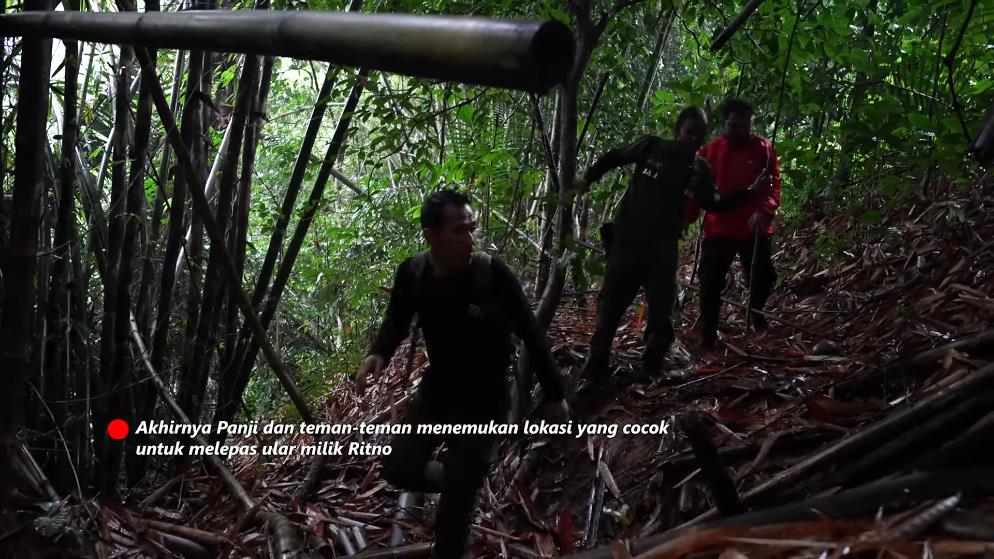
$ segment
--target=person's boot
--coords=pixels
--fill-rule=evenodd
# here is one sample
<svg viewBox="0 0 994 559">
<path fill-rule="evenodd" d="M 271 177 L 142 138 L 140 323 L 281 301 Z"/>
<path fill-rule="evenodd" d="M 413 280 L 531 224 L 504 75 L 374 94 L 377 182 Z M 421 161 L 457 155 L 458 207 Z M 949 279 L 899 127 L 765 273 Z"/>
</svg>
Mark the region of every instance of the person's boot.
<svg viewBox="0 0 994 559">
<path fill-rule="evenodd" d="M 664 367 L 672 342 L 673 338 L 656 334 L 648 336 L 646 340 L 646 347 L 643 357 L 643 362 L 639 372 L 639 377 L 650 379 L 656 379 L 664 373 Z"/>
<path fill-rule="evenodd" d="M 609 359 L 590 351 L 580 373 L 581 385 L 577 392 L 579 396 L 587 395 L 606 384 L 610 375 L 609 364 Z"/>
</svg>

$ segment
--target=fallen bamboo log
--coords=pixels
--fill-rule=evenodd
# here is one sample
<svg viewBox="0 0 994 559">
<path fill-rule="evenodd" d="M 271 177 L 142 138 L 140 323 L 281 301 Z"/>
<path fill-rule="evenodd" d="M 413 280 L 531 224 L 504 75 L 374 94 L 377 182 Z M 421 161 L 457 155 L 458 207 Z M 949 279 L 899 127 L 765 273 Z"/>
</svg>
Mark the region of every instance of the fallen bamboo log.
<svg viewBox="0 0 994 559">
<path fill-rule="evenodd" d="M 994 459 L 994 412 L 989 412 L 966 431 L 932 451 L 926 453 L 917 461 L 911 464 L 913 468 L 924 470 L 949 469 L 954 466 L 981 463 Z"/>
<path fill-rule="evenodd" d="M 389 544 L 391 548 L 396 548 L 404 544 L 404 533 L 400 523 L 407 521 L 412 517 L 410 509 L 416 507 L 420 507 L 422 494 L 404 491 L 398 498 L 398 509 L 394 517 L 394 523 L 391 529 L 390 540 Z"/>
<path fill-rule="evenodd" d="M 741 529 L 753 527 L 810 521 L 826 526 L 825 518 L 839 519 L 869 517 L 875 514 L 880 507 L 895 508 L 905 507 L 929 500 L 944 498 L 961 491 L 964 497 L 994 497 L 994 479 L 986 467 L 961 470 L 921 472 L 895 478 L 880 480 L 834 495 L 748 513 L 706 524 L 676 528 L 667 532 L 629 541 L 628 546 L 633 554 L 643 554 L 659 546 L 696 533 L 726 533 L 734 535 Z M 609 545 L 566 556 L 565 559 L 612 559 L 612 552 Z"/>
<path fill-rule="evenodd" d="M 78 12 L 14 13 L 0 16 L 0 34 L 7 36 L 52 37 L 93 42 L 138 45 L 160 49 L 190 49 L 319 60 L 341 65 L 402 74 L 422 78 L 451 81 L 545 93 L 568 76 L 576 46 L 569 28 L 559 21 L 533 22 L 472 17 L 346 12 L 288 11 L 188 11 L 176 12 Z"/>
<path fill-rule="evenodd" d="M 785 488 L 790 487 L 834 465 L 885 443 L 895 436 L 908 430 L 987 387 L 994 381 L 994 365 L 989 365 L 976 371 L 968 377 L 935 393 L 913 405 L 871 425 L 863 431 L 829 446 L 774 476 L 764 483 L 742 495 L 743 502 L 748 506 Z M 718 517 L 718 508 L 712 509 L 673 529 L 683 529 Z"/>
<path fill-rule="evenodd" d="M 161 498 L 170 492 L 175 485 L 184 477 L 184 474 L 179 474 L 172 478 L 153 492 L 139 503 L 139 508 L 144 509 L 152 506 Z M 130 320 L 135 321 L 133 313 Z"/>
<path fill-rule="evenodd" d="M 924 445 L 935 445 L 935 441 L 949 438 L 950 434 L 964 431 L 966 427 L 973 423 L 988 410 L 994 408 L 994 392 L 988 391 L 972 397 L 921 425 L 906 431 L 883 445 L 839 469 L 836 473 L 828 477 L 819 487 L 824 488 L 836 486 L 846 487 L 871 480 L 895 470 L 900 464 L 905 463 L 914 456 L 922 454 L 925 450 Z"/>
<path fill-rule="evenodd" d="M 868 386 L 885 385 L 889 377 L 913 374 L 932 366 L 941 361 L 949 351 L 967 352 L 994 347 L 994 330 L 968 336 L 947 344 L 918 353 L 912 356 L 900 359 L 876 369 L 839 383 L 836 387 L 836 394 L 842 396 L 857 392 Z"/>
<path fill-rule="evenodd" d="M 786 450 L 798 450 L 818 445 L 837 439 L 839 435 L 833 431 L 824 431 L 818 432 L 804 431 L 781 436 L 772 444 L 771 452 L 778 452 Z M 761 448 L 759 444 L 751 442 L 737 446 L 724 446 L 716 450 L 723 461 L 732 461 L 754 456 Z M 692 450 L 674 456 L 662 462 L 661 466 L 671 468 L 685 468 L 696 467 L 698 461 Z"/>
<path fill-rule="evenodd" d="M 302 548 L 297 537 L 295 528 L 285 516 L 277 514 L 267 514 L 267 529 L 270 535 L 269 546 L 271 559 L 287 559 L 302 557 Z"/>
<path fill-rule="evenodd" d="M 878 447 L 894 437 L 911 429 L 932 417 L 987 388 L 994 382 L 994 365 L 989 365 L 974 372 L 968 377 L 934 393 L 909 407 L 890 415 L 859 432 L 812 455 L 749 491 L 742 496 L 744 502 L 749 505 L 794 485 L 830 467 Z M 717 509 L 713 509 L 687 522 L 685 526 L 717 517 Z"/>
<path fill-rule="evenodd" d="M 961 511 L 946 518 L 938 525 L 941 531 L 949 535 L 968 539 L 994 541 L 994 518 L 979 512 L 971 511 Z"/>
</svg>

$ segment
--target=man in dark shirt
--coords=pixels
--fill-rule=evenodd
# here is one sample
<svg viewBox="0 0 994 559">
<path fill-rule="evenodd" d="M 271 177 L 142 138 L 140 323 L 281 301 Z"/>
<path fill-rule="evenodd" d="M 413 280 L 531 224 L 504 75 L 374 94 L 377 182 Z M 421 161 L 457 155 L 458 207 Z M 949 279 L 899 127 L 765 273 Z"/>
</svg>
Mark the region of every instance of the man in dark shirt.
<svg viewBox="0 0 994 559">
<path fill-rule="evenodd" d="M 743 203 L 752 195 L 750 191 L 723 198 L 716 193 L 707 162 L 694 154 L 704 143 L 707 130 L 707 116 L 699 107 L 688 107 L 681 112 L 676 122 L 676 140 L 672 141 L 649 135 L 643 136 L 630 145 L 613 149 L 597 160 L 580 182 L 579 188 L 584 191 L 611 169 L 635 163 L 635 170 L 616 217 L 603 284 L 599 295 L 596 324 L 583 374 L 590 381 L 589 388 L 602 384 L 607 378 L 611 344 L 621 319 L 641 286 L 645 289 L 648 304 L 643 371 L 647 374 L 657 374 L 674 338 L 673 318 L 677 288 L 678 242 L 684 231 L 684 216 L 688 197 L 710 211 L 721 211 Z"/>
<path fill-rule="evenodd" d="M 369 376 L 377 376 L 407 335 L 415 313 L 425 339 L 430 365 L 405 412 L 415 434 L 394 437 L 392 451 L 383 461 L 383 478 L 408 491 L 442 493 L 437 516 L 434 556 L 438 558 L 459 558 L 464 551 L 476 496 L 490 468 L 497 441 L 496 437 L 477 435 L 432 436 L 416 434 L 418 424 L 481 424 L 491 422 L 506 423 L 508 407 L 507 374 L 514 348 L 511 333 L 518 335 L 531 355 L 552 418 L 557 410 L 563 422 L 568 411 L 564 398 L 564 386 L 544 336 L 515 275 L 499 257 L 473 252 L 476 222 L 467 197 L 448 189 L 429 195 L 421 209 L 421 225 L 430 250 L 406 260 L 398 267 L 386 316 L 370 352 L 355 377 L 361 389 Z M 436 449 L 444 442 L 448 453 L 444 463 L 431 459 Z"/>
</svg>

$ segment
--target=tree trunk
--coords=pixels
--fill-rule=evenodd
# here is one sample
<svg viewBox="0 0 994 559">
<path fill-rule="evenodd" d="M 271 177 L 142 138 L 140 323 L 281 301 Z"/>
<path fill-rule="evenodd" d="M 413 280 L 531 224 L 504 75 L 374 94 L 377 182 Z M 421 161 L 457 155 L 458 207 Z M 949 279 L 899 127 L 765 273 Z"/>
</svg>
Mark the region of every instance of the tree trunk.
<svg viewBox="0 0 994 559">
<path fill-rule="evenodd" d="M 311 113 L 307 128 L 291 174 L 281 211 L 275 227 L 253 292 L 252 303 L 257 309 L 265 297 L 276 261 L 283 247 L 283 241 L 310 159 L 311 153 L 325 113 L 338 71 L 337 66 L 330 66 L 327 71 Z M 348 11 L 359 11 L 363 0 L 351 0 Z"/>
<path fill-rule="evenodd" d="M 670 17 L 666 20 L 665 25 L 659 27 L 659 31 L 655 45 L 649 60 L 649 65 L 647 69 L 646 74 L 640 89 L 635 107 L 640 111 L 644 113 L 648 113 L 648 107 L 646 103 L 648 99 L 648 95 L 655 78 L 655 73 L 658 68 L 663 49 L 668 39 L 672 24 L 676 14 L 676 8 L 669 6 L 664 2 L 657 19 L 656 26 L 658 26 L 665 16 L 666 12 L 670 11 Z"/>
<path fill-rule="evenodd" d="M 90 402 L 88 390 L 93 369 L 92 365 L 93 359 L 90 342 L 90 324 L 92 318 L 87 311 L 87 297 L 89 289 L 89 276 L 84 270 L 83 260 L 80 248 L 80 236 L 74 225 L 70 233 L 71 260 L 73 275 L 70 286 L 71 306 L 71 316 L 66 329 L 71 333 L 72 345 L 72 366 L 71 370 L 75 399 L 69 410 L 73 419 L 66 425 L 64 434 L 71 443 L 75 455 L 70 459 L 75 467 L 75 473 L 82 487 L 88 487 L 92 479 L 93 463 L 91 423 Z"/>
<path fill-rule="evenodd" d="M 25 36 L 21 58 L 21 74 L 18 85 L 17 133 L 15 139 L 15 172 L 9 244 L 0 253 L 0 262 L 4 279 L 3 310 L 0 326 L 0 396 L 0 464 L 7 467 L 11 453 L 16 452 L 17 434 L 23 422 L 23 405 L 28 371 L 31 342 L 31 327 L 34 316 L 34 278 L 35 274 L 44 163 L 52 40 Z M 25 0 L 24 10 L 51 11 L 51 3 L 47 0 Z M 4 484 L 3 495 L 10 490 L 9 484 Z"/>
<path fill-rule="evenodd" d="M 168 182 L 171 147 L 167 141 L 163 146 L 157 179 L 158 187 L 156 193 L 151 225 L 147 230 L 146 250 L 141 279 L 137 300 L 136 316 L 143 339 L 152 340 L 152 334 L 151 317 L 153 309 L 153 302 L 151 296 L 151 286 L 156 276 L 155 257 L 161 251 L 160 236 L 161 222 L 165 208 L 165 201 L 168 194 L 165 187 Z M 178 112 L 179 93 L 182 82 L 184 63 L 184 51 L 177 51 L 171 101 L 171 107 L 174 112 Z M 153 410 L 149 409 L 141 413 L 141 417 L 149 417 Z"/>
<path fill-rule="evenodd" d="M 204 242 L 204 217 L 195 210 L 192 214 L 190 232 L 186 238 L 189 245 L 186 249 L 186 266 L 188 270 L 188 277 L 186 295 L 186 312 L 187 318 L 184 330 L 182 359 L 180 367 L 181 379 L 189 378 L 194 359 L 200 309 L 203 302 L 201 297 L 204 274 L 202 265 Z M 207 143 L 210 135 L 208 126 L 207 107 L 201 104 L 194 118 L 195 131 L 192 135 L 193 143 L 189 145 L 192 159 L 191 163 L 197 171 L 206 170 Z M 205 53 L 199 88 L 204 95 L 211 90 L 212 63 L 213 56 L 209 53 Z M 208 187 L 204 183 L 205 195 Z M 194 188 L 201 188 L 198 183 Z M 180 390 L 184 390 L 181 383 Z"/>
<path fill-rule="evenodd" d="M 116 329 L 119 323 L 117 315 L 119 300 L 118 296 L 121 254 L 124 241 L 124 233 L 127 190 L 127 135 L 129 130 L 130 108 L 128 89 L 131 52 L 129 48 L 122 48 L 115 89 L 115 134 L 112 140 L 111 169 L 112 183 L 108 241 L 105 262 L 102 327 L 100 357 L 99 389 L 96 393 L 109 393 L 108 397 L 100 399 L 95 406 L 96 452 L 98 462 L 97 477 L 98 489 L 108 495 L 116 494 L 116 482 L 120 464 L 120 443 L 110 440 L 105 430 L 106 425 L 122 411 L 119 407 L 120 400 L 116 392 L 120 387 L 115 373 L 121 369 L 116 360 L 124 360 L 125 351 L 117 345 L 120 338 Z"/>
<path fill-rule="evenodd" d="M 127 220 L 121 257 L 118 287 L 117 322 L 116 331 L 118 338 L 117 347 L 121 349 L 120 353 L 126 353 L 123 349 L 127 346 L 132 314 L 131 285 L 134 274 L 135 254 L 142 254 L 140 247 L 136 247 L 140 225 L 144 223 L 147 212 L 147 200 L 145 194 L 145 181 L 151 132 L 152 113 L 151 86 L 145 78 L 140 80 L 138 106 L 136 114 L 134 142 L 131 147 L 131 165 L 127 198 Z M 144 461 L 138 460 L 134 453 L 136 445 L 132 444 L 128 472 L 128 484 L 133 487 L 144 474 Z M 133 365 L 132 360 L 121 358 L 116 365 L 115 378 L 118 382 L 125 382 L 133 376 L 128 371 Z M 131 387 L 129 383 L 127 404 L 120 407 L 127 412 L 125 418 L 133 420 L 137 398 L 141 391 Z M 146 11 L 159 11 L 158 0 L 146 0 Z M 154 49 L 149 52 L 154 61 L 158 56 Z M 140 289 L 138 303 L 141 307 L 143 297 Z"/>
<path fill-rule="evenodd" d="M 211 349 L 214 345 L 217 332 L 216 325 L 221 309 L 220 303 L 223 299 L 224 282 L 220 270 L 223 245 L 211 247 L 195 341 L 195 348 L 190 368 L 180 384 L 178 401 L 194 422 L 199 421 L 209 369 Z M 237 88 L 237 96 L 229 126 L 233 126 L 231 139 L 227 151 L 223 156 L 220 178 L 216 217 L 222 237 L 226 235 L 231 217 L 237 179 L 239 156 L 241 151 L 246 121 L 255 97 L 259 67 L 259 57 L 246 56 Z"/>
<path fill-rule="evenodd" d="M 558 240 L 555 252 L 557 260 L 562 258 L 572 241 L 572 233 L 573 199 L 570 190 L 576 179 L 576 150 L 578 111 L 578 96 L 579 84 L 590 58 L 593 45 L 581 35 L 577 45 L 577 52 L 572 72 L 561 90 L 561 104 L 558 125 L 559 133 L 558 178 L 559 191 L 557 199 L 558 213 Z M 547 330 L 561 299 L 565 282 L 566 267 L 557 262 L 552 268 L 549 281 L 544 291 L 536 313 L 540 324 Z"/>
<path fill-rule="evenodd" d="M 251 187 L 257 149 L 261 136 L 261 131 L 264 121 L 274 61 L 270 56 L 264 60 L 259 87 L 253 105 L 243 149 L 242 163 L 238 189 L 238 195 L 235 205 L 235 229 L 232 239 L 230 251 L 235 259 L 235 264 L 239 277 L 244 276 L 251 195 Z M 239 361 L 238 345 L 238 309 L 233 297 L 229 295 L 227 304 L 228 312 L 224 325 L 226 333 L 225 352 L 219 375 L 219 385 L 224 385 L 224 379 L 234 375 Z M 220 404 L 220 397 L 216 403 Z"/>
<path fill-rule="evenodd" d="M 859 70 L 856 74 L 856 84 L 853 88 L 848 119 L 859 118 L 858 114 L 866 96 L 869 86 L 867 82 L 867 75 Z M 852 139 L 847 136 L 843 140 L 843 146 L 841 154 L 841 163 L 837 172 L 836 183 L 841 184 L 848 183 L 850 179 L 852 162 L 850 155 L 854 150 Z M 875 26 L 871 23 L 867 24 L 868 16 L 864 16 L 864 26 L 862 33 L 868 48 L 872 43 L 875 32 Z M 877 12 L 878 0 L 870 0 L 867 7 L 867 14 Z"/>
<path fill-rule="evenodd" d="M 53 255 L 54 261 L 47 319 L 49 335 L 46 341 L 46 360 L 48 367 L 45 373 L 45 384 L 44 395 L 52 415 L 54 426 L 60 428 L 65 424 L 67 416 L 65 400 L 69 400 L 68 381 L 71 339 L 69 291 L 68 287 L 71 280 L 71 256 L 75 225 L 75 174 L 74 155 L 76 150 L 78 125 L 77 84 L 79 69 L 78 42 L 66 40 L 65 45 L 65 75 L 62 138 L 59 162 L 58 204 Z M 70 485 L 71 473 L 67 456 L 57 448 L 53 455 L 53 464 L 47 474 L 60 494 Z M 64 7 L 68 10 L 79 11 L 79 0 L 68 0 Z"/>
<path fill-rule="evenodd" d="M 553 252 L 553 248 L 555 237 L 553 232 L 557 206 L 552 199 L 553 188 L 556 182 L 554 178 L 559 159 L 561 127 L 557 125 L 562 116 L 563 104 L 563 90 L 558 90 L 556 98 L 552 124 L 552 139 L 549 143 L 543 124 L 540 137 L 551 152 L 551 160 L 547 161 L 548 170 L 544 182 L 544 193 L 541 205 L 543 212 L 540 237 L 541 249 L 539 264 L 535 287 L 535 297 L 540 297 L 547 287 L 552 261 L 550 256 Z M 550 159 L 547 152 L 545 159 Z M 536 119 L 541 115 L 537 112 Z"/>
</svg>

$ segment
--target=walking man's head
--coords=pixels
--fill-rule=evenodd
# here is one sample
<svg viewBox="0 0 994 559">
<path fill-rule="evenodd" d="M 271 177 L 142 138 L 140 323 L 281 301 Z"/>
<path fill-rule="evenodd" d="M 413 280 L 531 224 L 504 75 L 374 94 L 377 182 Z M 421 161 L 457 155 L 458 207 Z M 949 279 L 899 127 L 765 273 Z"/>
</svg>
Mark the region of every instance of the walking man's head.
<svg viewBox="0 0 994 559">
<path fill-rule="evenodd" d="M 476 219 L 467 196 L 454 190 L 445 189 L 430 194 L 422 205 L 420 219 L 424 237 L 430 248 L 433 261 L 441 273 L 462 270 L 470 265 L 475 242 Z"/>
<path fill-rule="evenodd" d="M 676 141 L 692 151 L 696 151 L 704 144 L 707 134 L 708 121 L 706 113 L 700 107 L 694 106 L 689 106 L 681 111 L 677 118 L 676 124 L 675 137 Z"/>
<path fill-rule="evenodd" d="M 753 108 L 751 104 L 741 99 L 733 98 L 725 102 L 723 109 L 725 120 L 725 137 L 730 141 L 734 143 L 741 143 L 746 141 L 751 134 L 751 121 L 753 112 Z"/>
</svg>

